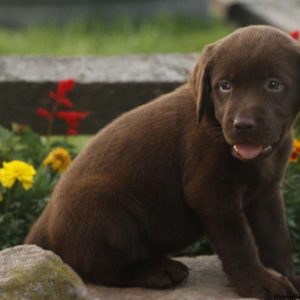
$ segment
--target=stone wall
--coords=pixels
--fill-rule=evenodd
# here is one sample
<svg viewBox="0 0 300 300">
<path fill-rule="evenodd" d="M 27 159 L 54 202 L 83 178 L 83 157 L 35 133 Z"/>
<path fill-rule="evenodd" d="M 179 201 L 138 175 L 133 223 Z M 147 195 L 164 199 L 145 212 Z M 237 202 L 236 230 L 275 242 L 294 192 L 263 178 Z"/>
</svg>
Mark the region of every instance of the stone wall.
<svg viewBox="0 0 300 300">
<path fill-rule="evenodd" d="M 198 55 L 194 54 L 184 55 L 169 54 L 165 55 L 115 57 L 99 58 L 94 57 L 70 58 L 14 57 L 0 57 L 0 124 L 9 127 L 12 122 L 30 125 L 35 130 L 41 133 L 46 133 L 46 122 L 36 116 L 35 112 L 37 107 L 41 106 L 45 107 L 50 101 L 48 95 L 49 91 L 54 88 L 59 80 L 71 78 L 75 79 L 76 86 L 70 97 L 75 104 L 77 109 L 91 112 L 91 116 L 82 122 L 81 133 L 90 134 L 94 133 L 114 118 L 120 114 L 153 99 L 153 98 L 170 91 L 186 81 L 190 70 L 195 63 Z M 57 123 L 53 133 L 63 133 L 65 128 L 62 123 Z"/>
</svg>

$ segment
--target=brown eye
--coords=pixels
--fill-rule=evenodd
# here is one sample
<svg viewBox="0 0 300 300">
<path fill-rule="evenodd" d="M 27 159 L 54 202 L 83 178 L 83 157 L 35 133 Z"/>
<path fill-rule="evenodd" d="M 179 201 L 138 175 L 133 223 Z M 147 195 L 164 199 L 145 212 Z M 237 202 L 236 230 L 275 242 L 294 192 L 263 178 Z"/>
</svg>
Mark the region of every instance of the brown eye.
<svg viewBox="0 0 300 300">
<path fill-rule="evenodd" d="M 269 91 L 272 91 L 276 92 L 281 91 L 284 87 L 284 85 L 279 79 L 271 78 L 267 81 L 267 85 L 266 86 Z"/>
<path fill-rule="evenodd" d="M 228 93 L 231 92 L 232 88 L 232 85 L 230 81 L 226 80 L 223 80 L 219 82 L 219 87 L 220 91 L 224 93 Z"/>
</svg>

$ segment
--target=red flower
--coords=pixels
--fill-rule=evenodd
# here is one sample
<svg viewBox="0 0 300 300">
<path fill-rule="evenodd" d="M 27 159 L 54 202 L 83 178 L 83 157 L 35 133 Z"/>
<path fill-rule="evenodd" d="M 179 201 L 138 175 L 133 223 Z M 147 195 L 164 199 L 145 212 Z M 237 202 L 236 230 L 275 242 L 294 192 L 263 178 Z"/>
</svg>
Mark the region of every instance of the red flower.
<svg viewBox="0 0 300 300">
<path fill-rule="evenodd" d="M 58 83 L 56 91 L 50 91 L 49 95 L 52 100 L 54 100 L 52 103 L 52 108 L 49 110 L 42 108 L 38 108 L 36 112 L 38 116 L 48 119 L 48 126 L 47 133 L 48 137 L 52 132 L 53 124 L 56 118 L 62 120 L 66 123 L 67 127 L 67 134 L 71 135 L 75 135 L 79 134 L 78 129 L 80 125 L 80 122 L 89 116 L 90 112 L 82 112 L 74 110 L 66 110 L 58 111 L 62 105 L 68 108 L 73 108 L 73 103 L 67 98 L 67 93 L 74 89 L 75 83 L 73 79 L 69 79 L 67 80 L 63 80 Z"/>
<path fill-rule="evenodd" d="M 55 92 L 51 91 L 50 91 L 49 95 L 51 98 L 64 106 L 71 108 L 73 107 L 73 103 L 67 98 L 66 97 L 58 96 Z"/>
<path fill-rule="evenodd" d="M 300 33 L 298 29 L 297 31 L 294 31 L 290 32 L 290 36 L 294 39 L 299 40 Z"/>
<path fill-rule="evenodd" d="M 69 79 L 67 80 L 63 80 L 59 82 L 57 90 L 57 93 L 59 97 L 65 97 L 66 93 L 74 89 L 75 83 L 73 79 Z"/>
<path fill-rule="evenodd" d="M 72 122 L 76 121 L 80 121 L 83 120 L 88 117 L 90 113 L 89 112 L 71 111 L 61 111 L 57 112 L 56 116 L 61 119 Z"/>
<path fill-rule="evenodd" d="M 56 117 L 59 119 L 60 119 L 64 120 L 68 127 L 67 129 L 67 133 L 71 135 L 79 134 L 78 133 L 77 129 L 80 125 L 80 122 L 89 116 L 90 114 L 89 112 L 71 111 L 60 111 L 56 113 Z"/>
<path fill-rule="evenodd" d="M 66 94 L 72 90 L 74 88 L 75 84 L 74 80 L 72 79 L 68 79 L 70 80 L 63 80 L 58 83 L 57 91 L 56 92 L 52 91 L 50 91 L 49 96 L 54 100 L 66 107 L 70 108 L 73 107 L 73 103 L 66 97 Z"/>
<path fill-rule="evenodd" d="M 289 158 L 289 162 L 297 162 L 298 160 L 298 154 L 297 153 L 293 151 L 290 156 Z"/>
<path fill-rule="evenodd" d="M 37 108 L 36 113 L 39 117 L 45 118 L 49 120 L 53 117 L 52 116 L 50 112 L 46 109 L 42 108 Z"/>
</svg>

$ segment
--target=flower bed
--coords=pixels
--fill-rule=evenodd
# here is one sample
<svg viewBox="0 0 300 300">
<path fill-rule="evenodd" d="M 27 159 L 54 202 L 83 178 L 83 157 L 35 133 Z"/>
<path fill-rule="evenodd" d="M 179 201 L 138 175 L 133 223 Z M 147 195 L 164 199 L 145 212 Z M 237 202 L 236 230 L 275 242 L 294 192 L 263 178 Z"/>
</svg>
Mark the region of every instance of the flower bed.
<svg viewBox="0 0 300 300">
<path fill-rule="evenodd" d="M 40 214 L 47 203 L 53 188 L 60 176 L 67 168 L 70 164 L 72 160 L 77 154 L 75 147 L 68 142 L 68 135 L 77 135 L 81 120 L 87 118 L 90 113 L 74 110 L 74 104 L 68 97 L 68 93 L 73 89 L 75 84 L 73 80 L 66 80 L 59 82 L 56 92 L 50 91 L 49 95 L 50 99 L 48 108 L 41 107 L 37 109 L 37 115 L 43 118 L 47 121 L 48 125 L 46 136 L 44 137 L 36 133 L 26 126 L 14 124 L 11 130 L 0 127 L 0 161 L 2 165 L 0 172 L 0 249 L 23 243 L 22 242 L 31 225 Z M 64 119 L 66 126 L 66 135 L 64 140 L 59 142 L 52 139 L 51 136 L 53 125 L 56 119 Z"/>
</svg>

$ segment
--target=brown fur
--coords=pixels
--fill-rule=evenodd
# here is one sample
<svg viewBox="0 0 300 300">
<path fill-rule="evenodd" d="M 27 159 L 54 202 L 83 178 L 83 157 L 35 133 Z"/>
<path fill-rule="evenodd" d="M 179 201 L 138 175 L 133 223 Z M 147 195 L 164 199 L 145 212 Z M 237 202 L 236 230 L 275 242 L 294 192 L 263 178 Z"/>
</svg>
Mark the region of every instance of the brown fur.
<svg viewBox="0 0 300 300">
<path fill-rule="evenodd" d="M 122 286 L 140 286 L 152 288 L 164 288 L 174 286 L 186 278 L 188 271 L 184 265 L 165 256 L 189 245 L 204 233 L 208 235 L 223 264 L 224 270 L 240 295 L 248 297 L 270 297 L 274 295 L 290 295 L 300 292 L 300 281 L 293 269 L 290 237 L 288 233 L 280 187 L 281 181 L 291 148 L 293 122 L 300 106 L 300 46 L 280 30 L 265 26 L 251 26 L 237 31 L 224 39 L 206 47 L 202 53 L 188 83 L 174 91 L 123 115 L 99 132 L 90 144 L 75 160 L 56 186 L 51 200 L 27 237 L 25 243 L 33 243 L 55 252 L 85 278 L 100 284 Z M 238 158 L 232 149 L 233 144 L 244 143 L 273 145 L 273 152 L 248 161 Z M 233 125 L 238 115 L 254 122 L 255 128 L 250 132 L 239 132 Z M 284 90 L 279 92 L 266 91 L 265 82 L 270 77 L 280 78 L 285 84 Z M 230 79 L 234 89 L 228 94 L 220 92 L 220 79 Z M 271 268 L 281 273 L 282 277 L 273 275 L 267 268 Z"/>
</svg>

